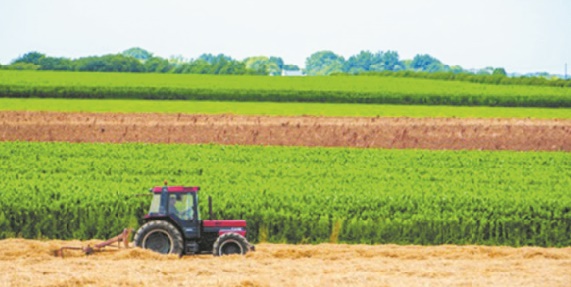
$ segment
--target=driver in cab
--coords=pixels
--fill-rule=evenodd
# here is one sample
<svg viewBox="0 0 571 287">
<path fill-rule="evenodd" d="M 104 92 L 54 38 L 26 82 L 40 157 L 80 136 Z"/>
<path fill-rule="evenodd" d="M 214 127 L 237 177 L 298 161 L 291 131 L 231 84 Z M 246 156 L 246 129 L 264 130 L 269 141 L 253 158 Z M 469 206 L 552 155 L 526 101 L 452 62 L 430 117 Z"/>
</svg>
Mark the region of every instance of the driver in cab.
<svg viewBox="0 0 571 287">
<path fill-rule="evenodd" d="M 192 209 L 185 209 L 184 203 L 180 195 L 171 195 L 169 198 L 169 206 L 168 213 L 176 216 L 184 220 L 191 220 L 192 218 Z"/>
</svg>

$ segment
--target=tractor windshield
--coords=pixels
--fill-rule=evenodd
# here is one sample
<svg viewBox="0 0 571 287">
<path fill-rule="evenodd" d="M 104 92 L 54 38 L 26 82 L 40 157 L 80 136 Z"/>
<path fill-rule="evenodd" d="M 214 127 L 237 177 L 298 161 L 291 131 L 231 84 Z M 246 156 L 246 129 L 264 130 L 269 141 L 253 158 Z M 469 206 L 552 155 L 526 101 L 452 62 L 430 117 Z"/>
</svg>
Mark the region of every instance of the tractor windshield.
<svg viewBox="0 0 571 287">
<path fill-rule="evenodd" d="M 161 200 L 161 193 L 155 193 L 152 200 L 149 211 L 149 215 L 164 215 L 166 214 L 175 216 L 183 220 L 193 220 L 194 216 L 194 211 L 195 199 L 193 193 L 172 193 L 168 194 L 168 201 L 162 205 Z"/>
<path fill-rule="evenodd" d="M 177 194 L 169 194 L 169 203 L 168 214 L 174 215 L 183 220 L 192 220 L 194 213 L 194 200 L 192 194 L 188 193 L 179 193 Z"/>
</svg>

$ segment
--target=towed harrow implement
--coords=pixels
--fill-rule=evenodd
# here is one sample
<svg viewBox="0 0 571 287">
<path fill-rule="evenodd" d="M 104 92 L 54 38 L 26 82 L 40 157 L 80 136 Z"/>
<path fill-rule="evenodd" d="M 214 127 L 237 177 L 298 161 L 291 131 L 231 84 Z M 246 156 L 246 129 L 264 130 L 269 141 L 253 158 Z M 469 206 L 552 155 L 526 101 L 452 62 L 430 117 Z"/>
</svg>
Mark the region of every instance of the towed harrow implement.
<svg viewBox="0 0 571 287">
<path fill-rule="evenodd" d="M 128 228 L 125 228 L 122 233 L 108 240 L 98 244 L 94 245 L 95 246 L 88 245 L 84 247 L 74 247 L 68 246 L 62 247 L 54 252 L 54 256 L 64 258 L 64 250 L 79 250 L 83 251 L 86 255 L 90 255 L 95 252 L 102 251 L 105 247 L 110 246 L 115 243 L 117 243 L 117 247 L 121 249 L 121 242 L 125 248 L 129 248 L 129 239 L 132 229 Z"/>
</svg>

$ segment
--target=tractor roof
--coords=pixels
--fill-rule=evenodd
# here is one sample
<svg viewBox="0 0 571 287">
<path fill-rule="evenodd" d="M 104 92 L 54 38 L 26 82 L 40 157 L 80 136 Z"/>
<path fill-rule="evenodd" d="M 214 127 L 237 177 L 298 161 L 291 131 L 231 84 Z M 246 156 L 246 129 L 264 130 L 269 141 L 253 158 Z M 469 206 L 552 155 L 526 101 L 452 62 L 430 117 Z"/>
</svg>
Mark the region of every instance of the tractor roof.
<svg viewBox="0 0 571 287">
<path fill-rule="evenodd" d="M 170 193 L 179 193 L 194 192 L 198 192 L 200 188 L 196 186 L 195 187 L 175 186 L 167 186 L 167 191 Z M 162 192 L 163 187 L 161 186 L 157 186 L 153 188 L 152 187 L 151 192 L 155 193 L 159 193 Z"/>
</svg>

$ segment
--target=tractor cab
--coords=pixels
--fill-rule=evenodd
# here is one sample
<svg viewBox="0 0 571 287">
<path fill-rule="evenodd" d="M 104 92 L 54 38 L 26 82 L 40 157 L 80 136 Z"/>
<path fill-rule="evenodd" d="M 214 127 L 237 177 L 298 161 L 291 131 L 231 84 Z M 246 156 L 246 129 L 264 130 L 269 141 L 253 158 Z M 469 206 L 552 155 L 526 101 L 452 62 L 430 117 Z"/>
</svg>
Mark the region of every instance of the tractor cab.
<svg viewBox="0 0 571 287">
<path fill-rule="evenodd" d="M 144 217 L 145 221 L 150 220 L 162 219 L 170 221 L 176 226 L 179 226 L 185 238 L 198 238 L 200 235 L 200 221 L 198 207 L 198 195 L 199 187 L 168 186 L 162 187 L 155 187 L 150 190 L 153 194 L 153 198 L 149 209 L 149 213 Z"/>
<path fill-rule="evenodd" d="M 212 220 L 212 202 L 210 197 L 208 198 L 209 220 L 203 220 L 199 219 L 198 202 L 198 193 L 200 187 L 168 186 L 165 180 L 165 186 L 151 188 L 152 201 L 148 213 L 143 217 L 144 224 L 139 227 L 133 238 L 134 246 L 165 254 L 176 254 L 180 256 L 187 254 L 211 253 L 216 256 L 235 254 L 245 254 L 250 251 L 254 251 L 255 247 L 246 240 L 246 220 Z M 109 240 L 91 247 L 64 247 L 56 251 L 55 256 L 63 256 L 63 251 L 69 249 L 82 250 L 88 255 L 116 242 L 123 242 L 127 248 L 131 229 L 124 229 L 123 233 Z"/>
<path fill-rule="evenodd" d="M 153 194 L 153 199 L 150 207 L 148 217 L 156 216 L 174 216 L 183 220 L 192 220 L 199 217 L 197 205 L 197 192 L 199 191 L 199 187 L 192 187 L 173 186 L 169 187 L 156 187 L 150 190 Z"/>
<path fill-rule="evenodd" d="M 148 214 L 143 217 L 144 223 L 137 231 L 134 238 L 135 245 L 161 253 L 188 254 L 192 254 L 208 252 L 215 255 L 236 254 L 243 254 L 255 249 L 246 239 L 246 220 L 212 220 L 212 202 L 209 196 L 209 220 L 201 220 L 198 207 L 198 195 L 199 187 L 167 186 L 165 181 L 165 186 L 151 188 L 152 199 Z"/>
</svg>

